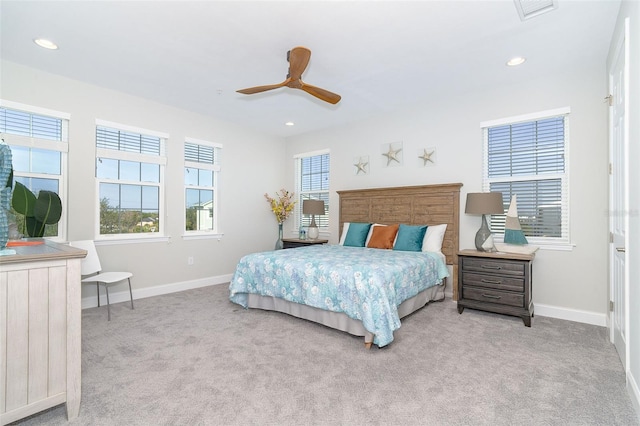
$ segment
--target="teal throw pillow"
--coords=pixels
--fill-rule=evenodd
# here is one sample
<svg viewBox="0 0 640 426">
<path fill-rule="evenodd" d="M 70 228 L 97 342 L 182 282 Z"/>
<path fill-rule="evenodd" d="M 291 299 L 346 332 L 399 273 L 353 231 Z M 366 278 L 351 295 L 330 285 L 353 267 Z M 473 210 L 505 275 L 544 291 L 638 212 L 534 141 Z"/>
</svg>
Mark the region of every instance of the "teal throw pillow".
<svg viewBox="0 0 640 426">
<path fill-rule="evenodd" d="M 410 225 L 400 224 L 395 244 L 394 245 L 393 250 L 406 251 L 415 251 L 419 252 L 422 251 L 423 240 L 427 229 L 427 225 Z"/>
<path fill-rule="evenodd" d="M 370 223 L 356 223 L 352 222 L 349 226 L 343 246 L 364 247 L 366 242 L 366 241 L 371 225 Z"/>
</svg>

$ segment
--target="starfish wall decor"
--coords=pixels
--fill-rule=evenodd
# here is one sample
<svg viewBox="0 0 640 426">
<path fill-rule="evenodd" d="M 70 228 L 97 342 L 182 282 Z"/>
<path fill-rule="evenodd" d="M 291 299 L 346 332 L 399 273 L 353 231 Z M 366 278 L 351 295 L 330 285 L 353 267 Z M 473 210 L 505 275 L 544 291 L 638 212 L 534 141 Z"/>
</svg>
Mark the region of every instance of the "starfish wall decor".
<svg viewBox="0 0 640 426">
<path fill-rule="evenodd" d="M 435 165 L 435 155 L 436 151 L 435 148 L 429 147 L 431 148 L 425 148 L 419 151 L 418 152 L 418 158 L 420 159 L 422 167 L 430 166 Z"/>
<path fill-rule="evenodd" d="M 398 142 L 396 143 L 392 143 L 384 145 L 382 154 L 386 159 L 386 166 L 390 166 L 394 165 L 397 166 L 402 164 L 402 142 Z"/>
<path fill-rule="evenodd" d="M 356 175 L 363 174 L 367 174 L 369 169 L 369 157 L 367 156 L 362 156 L 360 157 L 356 157 L 354 160 L 355 163 L 353 165 L 356 167 L 355 172 Z"/>
</svg>

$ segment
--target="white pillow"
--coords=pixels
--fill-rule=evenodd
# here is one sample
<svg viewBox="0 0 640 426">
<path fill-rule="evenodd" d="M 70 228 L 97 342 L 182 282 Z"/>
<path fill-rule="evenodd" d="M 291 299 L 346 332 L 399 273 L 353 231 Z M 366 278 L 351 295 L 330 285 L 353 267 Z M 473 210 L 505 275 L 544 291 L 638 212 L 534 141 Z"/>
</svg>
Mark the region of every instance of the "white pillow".
<svg viewBox="0 0 640 426">
<path fill-rule="evenodd" d="M 425 234 L 423 241 L 422 251 L 435 252 L 441 252 L 444 235 L 448 224 L 441 224 L 439 225 L 429 225 Z"/>
<path fill-rule="evenodd" d="M 339 245 L 344 245 L 345 240 L 347 235 L 350 223 L 349 222 L 345 222 L 343 225 L 343 228 L 339 243 Z"/>
</svg>

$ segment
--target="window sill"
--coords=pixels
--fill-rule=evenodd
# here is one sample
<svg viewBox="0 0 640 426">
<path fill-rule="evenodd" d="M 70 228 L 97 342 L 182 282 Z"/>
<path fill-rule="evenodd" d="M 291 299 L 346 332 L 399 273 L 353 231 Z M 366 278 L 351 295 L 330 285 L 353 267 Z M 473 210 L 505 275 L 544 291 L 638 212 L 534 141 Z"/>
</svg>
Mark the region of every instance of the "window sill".
<svg viewBox="0 0 640 426">
<path fill-rule="evenodd" d="M 530 243 L 531 245 L 538 246 L 539 250 L 560 251 L 573 251 L 575 244 L 570 243 L 554 244 L 542 244 Z"/>
<path fill-rule="evenodd" d="M 576 245 L 572 243 L 568 242 L 554 242 L 540 241 L 536 241 L 532 238 L 529 238 L 528 244 L 539 248 L 539 250 L 560 251 L 572 251 Z M 497 239 L 494 235 L 494 243 L 503 243 L 503 237 L 501 236 Z"/>
<path fill-rule="evenodd" d="M 212 239 L 216 239 L 220 241 L 224 235 L 223 233 L 197 233 L 193 233 L 183 234 L 182 237 L 183 240 L 193 240 Z"/>
<path fill-rule="evenodd" d="M 103 245 L 127 244 L 150 243 L 156 243 L 169 242 L 171 237 L 161 236 L 154 236 L 152 237 L 118 237 L 110 238 L 98 237 L 95 241 L 96 246 Z"/>
</svg>

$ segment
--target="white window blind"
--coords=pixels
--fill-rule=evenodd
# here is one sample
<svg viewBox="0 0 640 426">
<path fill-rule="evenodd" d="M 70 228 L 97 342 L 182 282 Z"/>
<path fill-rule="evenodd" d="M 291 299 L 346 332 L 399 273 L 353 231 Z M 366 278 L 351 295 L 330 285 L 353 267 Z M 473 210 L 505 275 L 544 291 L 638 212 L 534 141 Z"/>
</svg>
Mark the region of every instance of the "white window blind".
<svg viewBox="0 0 640 426">
<path fill-rule="evenodd" d="M 296 157 L 296 173 L 298 201 L 295 208 L 296 216 L 298 225 L 304 227 L 308 227 L 311 222 L 311 217 L 302 214 L 302 206 L 304 200 L 312 199 L 324 201 L 325 211 L 324 215 L 315 217 L 316 223 L 321 231 L 328 231 L 329 221 L 329 195 L 330 173 L 330 154 L 327 152 L 303 154 Z"/>
<path fill-rule="evenodd" d="M 24 111 L 18 111 L 0 107 L 0 131 L 11 134 L 48 140 L 63 141 L 63 120 L 59 118 L 39 115 Z"/>
<path fill-rule="evenodd" d="M 502 192 L 505 210 L 509 207 L 512 196 L 517 195 L 518 216 L 523 230 L 530 243 L 569 243 L 568 180 L 567 163 L 569 119 L 568 111 L 547 116 L 543 114 L 533 119 L 508 121 L 483 128 L 484 140 L 484 168 L 483 191 Z M 491 215 L 491 230 L 497 234 L 504 233 L 505 215 Z"/>
<path fill-rule="evenodd" d="M 98 148 L 107 149 L 118 151 L 154 155 L 160 155 L 161 142 L 161 138 L 142 134 L 123 131 L 116 129 L 104 127 L 97 127 L 97 132 L 96 139 Z"/>
</svg>

